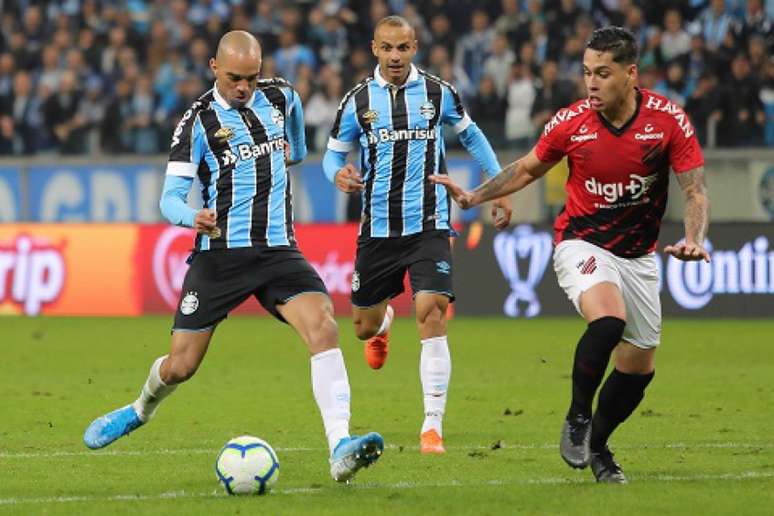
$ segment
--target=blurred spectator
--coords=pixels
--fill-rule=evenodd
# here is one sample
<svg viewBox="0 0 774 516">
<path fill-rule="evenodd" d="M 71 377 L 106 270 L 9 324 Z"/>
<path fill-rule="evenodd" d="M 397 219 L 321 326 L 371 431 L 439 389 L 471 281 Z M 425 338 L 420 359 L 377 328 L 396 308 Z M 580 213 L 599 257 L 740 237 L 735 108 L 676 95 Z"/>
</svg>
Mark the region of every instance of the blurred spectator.
<svg viewBox="0 0 774 516">
<path fill-rule="evenodd" d="M 100 140 L 103 151 L 109 154 L 118 154 L 131 151 L 132 146 L 129 120 L 132 114 L 131 95 L 131 85 L 128 80 L 121 79 L 116 84 L 114 96 L 106 108 L 105 115 L 100 128 Z"/>
<path fill-rule="evenodd" d="M 330 133 L 330 129 L 334 122 L 339 104 L 343 95 L 342 81 L 338 73 L 333 72 L 327 75 L 326 79 L 322 82 L 322 88 L 311 95 L 305 107 L 305 123 L 312 128 L 313 137 L 308 143 L 313 150 L 321 151 L 325 149 Z"/>
<path fill-rule="evenodd" d="M 375 65 L 372 65 L 371 59 L 370 48 L 367 50 L 362 47 L 353 48 L 349 55 L 349 60 L 345 62 L 345 66 L 340 76 L 344 82 L 344 89 L 348 90 L 363 79 L 372 73 Z"/>
<path fill-rule="evenodd" d="M 763 138 L 763 127 L 765 123 L 765 116 L 760 97 L 760 88 L 752 75 L 748 58 L 743 54 L 739 54 L 731 61 L 731 77 L 726 83 L 723 95 L 723 117 L 719 127 L 718 140 L 723 144 L 731 146 L 748 147 L 762 144 Z"/>
<path fill-rule="evenodd" d="M 324 15 L 318 10 L 320 16 L 319 20 L 313 20 L 310 13 L 310 41 L 315 50 L 316 54 L 320 56 L 321 61 L 330 64 L 336 71 L 341 71 L 343 67 L 343 62 L 347 55 L 348 51 L 347 32 L 338 17 L 334 15 Z"/>
<path fill-rule="evenodd" d="M 92 76 L 86 83 L 85 94 L 79 104 L 77 115 L 83 123 L 82 128 L 85 134 L 85 152 L 91 154 L 99 152 L 100 138 L 99 132 L 100 124 L 105 115 L 105 100 L 103 94 L 103 84 L 96 76 Z"/>
<path fill-rule="evenodd" d="M 37 145 L 40 137 L 42 123 L 39 99 L 34 94 L 32 79 L 28 72 L 21 71 L 15 75 L 12 91 L 9 95 L 0 100 L 0 112 L 5 119 L 3 135 L 8 144 L 5 150 L 7 154 L 31 154 L 38 149 Z"/>
<path fill-rule="evenodd" d="M 700 34 L 696 34 L 691 37 L 691 49 L 681 60 L 684 68 L 687 84 L 689 89 L 688 94 L 690 94 L 692 89 L 701 76 L 707 71 L 714 71 L 716 66 L 712 55 L 706 48 L 704 42 L 704 37 Z"/>
<path fill-rule="evenodd" d="M 278 38 L 282 28 L 275 2 L 271 0 L 258 0 L 256 7 L 256 16 L 252 19 L 251 30 L 259 40 L 263 48 L 264 54 L 268 54 L 272 53 L 277 49 L 278 43 Z"/>
<path fill-rule="evenodd" d="M 101 53 L 98 47 L 94 31 L 89 28 L 83 28 L 79 31 L 78 38 L 78 48 L 83 55 L 84 60 L 86 64 L 92 71 L 100 71 L 100 59 Z"/>
<path fill-rule="evenodd" d="M 55 148 L 64 154 L 85 153 L 84 132 L 86 122 L 79 113 L 79 105 L 82 92 L 77 89 L 76 78 L 73 72 L 65 71 L 61 75 L 58 91 L 47 98 L 42 107 L 44 121 L 46 126 L 52 133 Z"/>
<path fill-rule="evenodd" d="M 292 83 L 295 82 L 299 67 L 305 65 L 314 70 L 316 64 L 316 60 L 313 53 L 310 48 L 297 42 L 296 34 L 290 30 L 285 30 L 280 34 L 279 41 L 279 48 L 273 56 L 276 64 L 278 74 Z"/>
<path fill-rule="evenodd" d="M 37 80 L 38 84 L 46 88 L 50 91 L 54 91 L 58 89 L 62 72 L 59 61 L 60 56 L 57 50 L 52 44 L 44 48 L 42 52 L 42 68 L 39 73 Z"/>
<path fill-rule="evenodd" d="M 495 31 L 499 34 L 505 35 L 513 48 L 519 48 L 523 42 L 527 32 L 525 28 L 529 25 L 529 19 L 526 13 L 522 12 L 520 5 L 519 0 L 502 0 L 501 4 L 502 10 L 502 14 L 495 20 L 494 27 Z"/>
<path fill-rule="evenodd" d="M 192 42 L 190 50 L 190 57 L 187 69 L 188 73 L 193 74 L 200 78 L 204 83 L 210 83 L 214 81 L 214 76 L 209 65 L 209 60 L 214 54 L 214 50 L 210 49 L 205 39 L 197 36 Z"/>
<path fill-rule="evenodd" d="M 575 24 L 583 12 L 578 7 L 575 0 L 560 0 L 560 6 L 547 18 L 546 23 L 558 29 L 556 33 L 552 33 L 556 38 L 558 44 L 563 44 L 564 40 L 574 33 Z"/>
<path fill-rule="evenodd" d="M 681 106 L 685 105 L 688 90 L 685 78 L 683 67 L 679 61 L 676 60 L 668 65 L 666 76 L 656 84 L 655 91 L 667 97 L 671 101 Z"/>
<path fill-rule="evenodd" d="M 504 125 L 507 106 L 505 99 L 498 93 L 494 79 L 488 75 L 484 75 L 481 80 L 479 85 L 478 92 L 469 104 L 469 109 L 470 115 L 484 133 L 493 146 L 502 146 L 505 142 Z"/>
<path fill-rule="evenodd" d="M 535 96 L 534 79 L 530 67 L 519 63 L 512 65 L 511 78 L 507 93 L 507 107 L 505 123 L 505 136 L 510 145 L 522 148 L 531 145 L 534 132 L 531 117 L 531 111 Z"/>
<path fill-rule="evenodd" d="M 13 82 L 15 71 L 15 62 L 12 54 L 6 52 L 1 54 L 0 55 L 0 98 L 10 95 L 13 89 Z"/>
<path fill-rule="evenodd" d="M 664 30 L 661 36 L 660 48 L 664 60 L 668 62 L 688 52 L 690 48 L 690 36 L 682 27 L 682 18 L 680 12 L 676 9 L 668 9 L 664 16 Z"/>
<path fill-rule="evenodd" d="M 18 69 L 31 71 L 40 64 L 38 55 L 27 47 L 27 39 L 24 33 L 19 31 L 15 31 L 9 36 L 8 51 L 13 57 L 14 63 Z"/>
<path fill-rule="evenodd" d="M 733 19 L 730 15 L 726 14 L 726 0 L 711 0 L 709 6 L 703 11 L 698 20 L 700 25 L 701 33 L 704 37 L 707 47 L 712 50 L 716 50 L 724 40 L 726 35 L 732 28 Z"/>
<path fill-rule="evenodd" d="M 647 42 L 648 36 L 648 30 L 641 7 L 635 6 L 631 6 L 627 11 L 623 26 L 628 29 L 634 34 L 640 49 L 644 48 Z"/>
<path fill-rule="evenodd" d="M 483 71 L 484 75 L 489 77 L 494 83 L 498 96 L 505 97 L 508 82 L 510 78 L 511 68 L 516 59 L 514 52 L 508 46 L 508 38 L 503 34 L 499 34 L 494 37 L 489 57 L 485 61 Z"/>
<path fill-rule="evenodd" d="M 743 21 L 735 25 L 735 32 L 738 40 L 743 41 L 747 41 L 754 35 L 758 35 L 764 38 L 767 42 L 769 52 L 774 51 L 774 41 L 772 41 L 772 20 L 768 18 L 763 8 L 761 0 L 747 0 L 745 16 Z"/>
<path fill-rule="evenodd" d="M 756 81 L 760 82 L 765 78 L 768 58 L 768 53 L 766 49 L 765 41 L 763 37 L 756 34 L 749 38 L 747 54 L 750 61 L 751 71 Z"/>
<path fill-rule="evenodd" d="M 574 100 L 574 85 L 568 81 L 558 78 L 558 68 L 556 62 L 547 60 L 542 69 L 541 77 L 535 81 L 536 87 L 535 86 L 536 93 L 531 112 L 532 125 L 537 128 L 542 128 L 547 121 L 561 108 L 566 106 Z"/>
<path fill-rule="evenodd" d="M 149 154 L 157 152 L 158 136 L 153 116 L 155 111 L 154 98 L 152 91 L 152 85 L 148 77 L 142 76 L 137 79 L 131 102 L 130 115 L 127 121 L 127 127 L 131 132 L 132 152 L 142 154 Z"/>
<path fill-rule="evenodd" d="M 465 76 L 465 82 L 477 85 L 484 71 L 484 62 L 489 53 L 495 34 L 490 25 L 489 16 L 485 10 L 477 9 L 472 12 L 471 25 L 471 30 L 460 39 L 455 50 L 455 68 Z"/>
<path fill-rule="evenodd" d="M 722 92 L 718 86 L 718 82 L 714 73 L 707 71 L 702 74 L 698 81 L 696 86 L 684 106 L 685 110 L 689 117 L 696 131 L 697 136 L 701 145 L 706 145 L 708 137 L 708 125 L 711 121 L 718 122 L 722 117 L 722 113 L 719 108 L 722 100 Z"/>
<path fill-rule="evenodd" d="M 530 29 L 531 42 L 533 46 L 535 61 L 538 65 L 542 65 L 546 60 L 550 58 L 552 54 L 549 45 L 549 37 L 546 30 L 546 24 L 541 20 L 535 20 L 531 22 Z"/>
<path fill-rule="evenodd" d="M 558 64 L 560 77 L 570 80 L 574 80 L 581 77 L 583 54 L 585 50 L 585 44 L 576 36 L 570 36 L 565 41 L 563 50 L 559 58 Z"/>
<path fill-rule="evenodd" d="M 439 14 L 432 17 L 430 23 L 430 29 L 433 45 L 439 45 L 445 48 L 450 57 L 454 52 L 456 44 L 456 39 L 451 31 L 451 25 L 448 17 L 444 14 Z"/>
</svg>

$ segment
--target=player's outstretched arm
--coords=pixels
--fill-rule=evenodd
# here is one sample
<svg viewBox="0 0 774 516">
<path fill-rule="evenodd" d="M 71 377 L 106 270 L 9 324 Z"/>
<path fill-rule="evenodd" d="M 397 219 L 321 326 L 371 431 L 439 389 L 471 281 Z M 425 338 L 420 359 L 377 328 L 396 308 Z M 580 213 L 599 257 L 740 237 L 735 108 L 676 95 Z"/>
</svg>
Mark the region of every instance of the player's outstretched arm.
<svg viewBox="0 0 774 516">
<path fill-rule="evenodd" d="M 434 175 L 429 178 L 435 183 L 444 185 L 454 200 L 461 208 L 466 209 L 480 204 L 484 202 L 502 197 L 518 191 L 522 189 L 541 177 L 554 166 L 555 162 L 545 163 L 540 161 L 537 157 L 534 148 L 526 155 L 508 165 L 496 175 L 472 191 L 466 191 L 454 182 L 446 175 Z"/>
<path fill-rule="evenodd" d="M 706 185 L 703 167 L 693 169 L 676 175 L 680 186 L 683 192 L 685 200 L 684 222 L 685 228 L 685 240 L 677 244 L 666 246 L 664 252 L 671 255 L 680 260 L 691 261 L 703 260 L 709 263 L 710 255 L 704 247 L 704 240 L 706 236 L 709 224 L 710 203 L 706 190 Z"/>
</svg>

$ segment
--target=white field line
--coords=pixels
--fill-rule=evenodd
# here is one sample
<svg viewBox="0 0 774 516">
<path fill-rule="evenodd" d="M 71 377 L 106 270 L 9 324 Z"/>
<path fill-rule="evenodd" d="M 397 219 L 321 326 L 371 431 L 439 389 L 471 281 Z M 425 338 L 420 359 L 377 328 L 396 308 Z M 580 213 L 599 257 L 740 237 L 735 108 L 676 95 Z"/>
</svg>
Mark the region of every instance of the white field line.
<svg viewBox="0 0 774 516">
<path fill-rule="evenodd" d="M 129 494 L 105 496 L 70 496 L 26 498 L 0 498 L 0 505 L 47 504 L 82 502 L 145 501 L 153 501 L 173 499 L 226 498 L 222 490 L 212 490 L 204 492 L 175 491 L 148 495 Z M 473 487 L 531 485 L 559 485 L 589 483 L 588 479 L 572 479 L 557 477 L 502 481 L 496 480 L 480 482 L 465 482 L 455 481 L 438 483 L 426 482 L 401 482 L 389 484 L 370 483 L 354 484 L 340 488 L 360 490 L 399 490 L 456 487 Z M 658 482 L 688 482 L 721 480 L 722 481 L 733 481 L 756 480 L 774 478 L 774 472 L 744 471 L 737 473 L 687 475 L 659 475 L 636 477 L 632 480 L 637 483 Z M 331 483 L 331 487 L 274 489 L 271 496 L 305 494 L 320 492 L 333 487 Z"/>
<path fill-rule="evenodd" d="M 47 452 L 43 451 L 25 452 L 0 451 L 0 459 L 50 458 L 65 457 L 119 457 L 169 455 L 192 455 L 217 453 L 218 448 L 200 448 L 182 449 L 120 450 L 86 451 L 57 451 Z M 616 445 L 615 449 L 741 449 L 774 448 L 774 443 L 729 442 L 719 443 L 650 443 L 623 445 Z M 515 444 L 501 443 L 501 450 L 554 450 L 558 448 L 557 444 L 550 443 L 538 444 Z M 274 448 L 278 453 L 323 452 L 326 448 L 318 447 L 290 447 L 286 448 Z M 465 450 L 486 450 L 491 449 L 493 445 L 447 445 L 446 449 Z M 418 449 L 417 444 L 403 446 L 389 444 L 385 446 L 389 450 L 396 450 L 400 448 L 409 450 Z"/>
</svg>

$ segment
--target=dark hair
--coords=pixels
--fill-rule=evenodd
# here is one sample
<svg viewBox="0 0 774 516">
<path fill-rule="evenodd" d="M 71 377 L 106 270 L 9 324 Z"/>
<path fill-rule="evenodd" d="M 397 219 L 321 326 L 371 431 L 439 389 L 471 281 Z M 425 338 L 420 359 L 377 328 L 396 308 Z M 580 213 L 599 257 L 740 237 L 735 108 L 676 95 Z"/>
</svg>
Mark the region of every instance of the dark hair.
<svg viewBox="0 0 774 516">
<path fill-rule="evenodd" d="M 614 26 L 608 26 L 594 30 L 587 44 L 587 48 L 602 52 L 612 52 L 614 62 L 627 64 L 633 64 L 637 62 L 638 58 L 638 47 L 635 37 L 631 31 L 622 27 Z"/>
</svg>

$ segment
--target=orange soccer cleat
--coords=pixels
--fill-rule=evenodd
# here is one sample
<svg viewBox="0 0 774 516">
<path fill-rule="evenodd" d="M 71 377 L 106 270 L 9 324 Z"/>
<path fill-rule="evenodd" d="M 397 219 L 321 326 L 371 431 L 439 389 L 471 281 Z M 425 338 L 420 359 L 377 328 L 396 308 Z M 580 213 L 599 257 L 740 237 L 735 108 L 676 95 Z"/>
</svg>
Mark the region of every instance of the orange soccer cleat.
<svg viewBox="0 0 774 516">
<path fill-rule="evenodd" d="M 367 340 L 364 349 L 365 358 L 369 366 L 373 369 L 380 369 L 384 364 L 386 360 L 389 348 L 389 330 L 382 335 L 377 335 Z"/>
<path fill-rule="evenodd" d="M 431 429 L 421 434 L 420 441 L 420 452 L 423 454 L 445 454 L 446 451 L 443 445 L 443 440 L 442 438 L 435 429 Z"/>
</svg>

